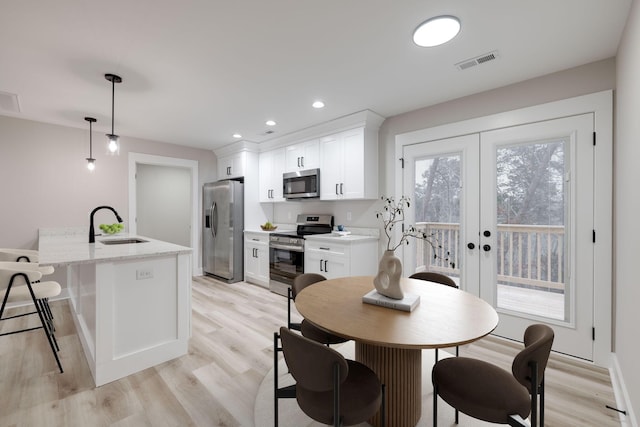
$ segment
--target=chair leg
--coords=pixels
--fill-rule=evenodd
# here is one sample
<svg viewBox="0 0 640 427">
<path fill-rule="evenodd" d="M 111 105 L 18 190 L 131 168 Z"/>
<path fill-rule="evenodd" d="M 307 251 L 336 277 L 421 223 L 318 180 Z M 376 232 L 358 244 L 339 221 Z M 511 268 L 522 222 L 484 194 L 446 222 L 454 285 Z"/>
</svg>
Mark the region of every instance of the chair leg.
<svg viewBox="0 0 640 427">
<path fill-rule="evenodd" d="M 545 395 L 545 383 L 544 376 L 541 381 L 540 388 L 539 410 L 540 416 L 539 414 L 540 427 L 544 427 L 544 413 L 545 401 L 544 403 Z"/>
<path fill-rule="evenodd" d="M 382 400 L 381 405 L 381 426 L 384 427 L 386 426 L 386 388 L 385 384 L 382 384 L 381 387 Z"/>
<path fill-rule="evenodd" d="M 47 321 L 36 300 L 30 285 L 29 284 L 30 291 L 34 300 L 34 304 L 38 313 L 44 332 L 50 345 L 51 349 L 56 361 L 60 371 L 60 373 L 64 373 L 61 363 L 58 356 L 56 348 L 57 346 L 57 342 L 54 343 L 55 339 L 49 331 Z"/>
<path fill-rule="evenodd" d="M 279 420 L 278 419 L 279 408 L 278 405 L 278 359 L 277 355 L 278 351 L 278 344 L 279 334 L 276 332 L 274 332 L 274 352 L 273 350 L 274 356 L 274 427 L 278 427 Z"/>
<path fill-rule="evenodd" d="M 531 427 L 535 427 L 538 426 L 538 389 L 538 365 L 534 362 L 530 362 L 531 376 L 531 413 Z"/>
<path fill-rule="evenodd" d="M 434 387 L 433 394 L 433 427 L 437 427 L 437 387 L 434 383 L 433 389 Z"/>
</svg>

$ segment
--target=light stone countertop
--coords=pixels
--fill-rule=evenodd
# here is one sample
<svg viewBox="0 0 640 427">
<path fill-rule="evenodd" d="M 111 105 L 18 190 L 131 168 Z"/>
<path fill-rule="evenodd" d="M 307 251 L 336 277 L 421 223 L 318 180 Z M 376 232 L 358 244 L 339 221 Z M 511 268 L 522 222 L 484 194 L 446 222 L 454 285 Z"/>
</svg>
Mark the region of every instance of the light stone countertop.
<svg viewBox="0 0 640 427">
<path fill-rule="evenodd" d="M 128 259 L 152 257 L 182 253 L 192 253 L 191 248 L 149 238 L 122 232 L 114 235 L 96 235 L 96 243 L 88 244 L 88 227 L 71 227 L 69 228 L 45 228 L 39 230 L 39 264 L 44 265 L 63 265 L 115 261 Z M 147 241 L 142 243 L 107 245 L 101 243 L 102 240 L 121 239 L 138 238 Z"/>
<path fill-rule="evenodd" d="M 311 241 L 323 241 L 339 243 L 363 242 L 368 241 L 379 241 L 379 236 L 363 235 L 354 234 L 342 235 L 338 235 L 331 233 L 326 234 L 321 234 L 311 235 L 305 236 L 305 239 Z"/>
</svg>

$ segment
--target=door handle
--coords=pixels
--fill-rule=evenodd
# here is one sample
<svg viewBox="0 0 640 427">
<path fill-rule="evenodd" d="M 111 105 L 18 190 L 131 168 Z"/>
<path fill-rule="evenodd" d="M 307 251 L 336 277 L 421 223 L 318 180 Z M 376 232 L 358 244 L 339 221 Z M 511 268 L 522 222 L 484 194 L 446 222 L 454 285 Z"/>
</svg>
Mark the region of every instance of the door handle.
<svg viewBox="0 0 640 427">
<path fill-rule="evenodd" d="M 323 265 L 322 267 L 323 260 L 320 260 L 320 271 L 323 272 Z"/>
<path fill-rule="evenodd" d="M 491 250 L 491 246 L 487 244 L 483 245 L 483 249 L 486 253 L 487 252 Z"/>
<path fill-rule="evenodd" d="M 329 261 L 325 260 L 324 263 L 324 271 L 325 273 L 328 272 L 327 267 L 327 262 Z"/>
<path fill-rule="evenodd" d="M 475 249 L 475 244 L 472 242 L 471 242 L 467 244 L 468 249 L 472 250 Z"/>
<path fill-rule="evenodd" d="M 211 233 L 213 238 L 216 238 L 216 231 L 215 226 L 216 228 L 217 219 L 215 215 L 216 213 L 216 203 L 214 202 L 213 201 L 210 209 L 211 215 L 211 229 L 210 227 Z"/>
</svg>

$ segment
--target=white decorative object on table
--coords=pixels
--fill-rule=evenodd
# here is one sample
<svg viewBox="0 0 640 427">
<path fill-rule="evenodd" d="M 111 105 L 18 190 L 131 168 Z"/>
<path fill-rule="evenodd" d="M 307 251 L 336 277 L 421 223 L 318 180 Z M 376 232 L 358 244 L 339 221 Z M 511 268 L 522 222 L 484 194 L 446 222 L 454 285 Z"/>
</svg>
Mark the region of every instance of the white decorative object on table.
<svg viewBox="0 0 640 427">
<path fill-rule="evenodd" d="M 396 257 L 393 250 L 386 250 L 383 255 L 379 263 L 379 269 L 377 274 L 374 279 L 374 284 L 376 289 L 379 294 L 386 296 L 390 298 L 399 300 L 403 298 L 404 294 L 400 285 L 400 280 L 402 273 L 402 265 L 400 259 Z"/>
</svg>

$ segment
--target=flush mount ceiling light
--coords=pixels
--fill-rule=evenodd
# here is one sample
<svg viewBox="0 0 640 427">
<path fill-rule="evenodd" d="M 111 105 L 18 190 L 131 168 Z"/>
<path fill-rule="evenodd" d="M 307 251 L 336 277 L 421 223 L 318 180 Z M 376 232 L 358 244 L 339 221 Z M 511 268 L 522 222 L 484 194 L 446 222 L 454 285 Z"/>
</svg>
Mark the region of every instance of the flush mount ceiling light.
<svg viewBox="0 0 640 427">
<path fill-rule="evenodd" d="M 92 123 L 94 123 L 97 121 L 95 118 L 89 117 L 85 117 L 84 119 L 89 122 L 90 129 L 89 133 L 90 145 L 90 151 L 89 158 L 86 158 L 87 162 L 87 167 L 89 171 L 93 171 L 95 168 L 95 160 L 92 156 Z"/>
<path fill-rule="evenodd" d="M 275 126 L 276 124 L 276 122 L 272 120 L 268 120 L 264 123 L 268 126 Z"/>
<path fill-rule="evenodd" d="M 318 109 L 320 109 L 324 107 L 325 105 L 323 101 L 318 100 L 314 102 L 313 101 L 312 107 Z"/>
<path fill-rule="evenodd" d="M 122 78 L 114 74 L 105 74 L 105 79 L 112 83 L 112 120 L 111 133 L 106 135 L 109 139 L 108 148 L 108 152 L 112 154 L 119 154 L 119 136 L 115 134 L 114 129 L 114 110 L 115 88 L 115 83 L 122 83 Z"/>
<path fill-rule="evenodd" d="M 460 32 L 460 22 L 457 17 L 445 15 L 446 16 L 440 16 L 429 19 L 418 26 L 414 32 L 413 36 L 413 40 L 416 45 L 423 47 L 432 47 L 444 44 L 454 38 Z"/>
</svg>

